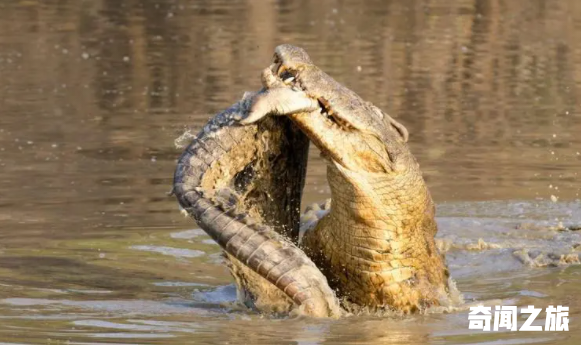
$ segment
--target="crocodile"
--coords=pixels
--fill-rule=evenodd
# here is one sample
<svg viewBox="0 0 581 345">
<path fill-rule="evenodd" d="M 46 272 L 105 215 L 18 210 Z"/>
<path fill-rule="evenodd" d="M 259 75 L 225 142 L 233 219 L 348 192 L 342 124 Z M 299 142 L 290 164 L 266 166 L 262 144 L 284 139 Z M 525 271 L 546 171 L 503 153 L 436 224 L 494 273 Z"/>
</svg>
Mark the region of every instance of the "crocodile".
<svg viewBox="0 0 581 345">
<path fill-rule="evenodd" d="M 239 122 L 249 125 L 268 117 L 287 117 L 305 133 L 327 162 L 327 178 L 331 191 L 331 210 L 305 233 L 300 245 L 323 273 L 346 307 L 363 307 L 372 310 L 393 310 L 403 313 L 421 312 L 432 306 L 443 306 L 451 303 L 451 285 L 444 257 L 437 249 L 434 238 L 437 232 L 434 203 L 422 175 L 419 165 L 407 146 L 408 132 L 405 127 L 378 108 L 338 82 L 318 68 L 303 49 L 290 45 L 281 45 L 276 48 L 273 63 L 263 71 L 263 83 L 266 90 L 256 96 L 246 117 Z"/>
<path fill-rule="evenodd" d="M 264 313 L 286 313 L 293 311 L 312 316 L 339 316 L 341 312 L 338 302 L 326 279 L 304 252 L 295 245 L 298 234 L 300 203 L 305 178 L 309 141 L 288 118 L 266 118 L 252 125 L 241 126 L 237 120 L 247 116 L 254 99 L 259 94 L 248 93 L 239 101 L 210 120 L 185 149 L 178 162 L 174 175 L 173 191 L 181 207 L 224 249 L 226 260 L 238 287 L 239 300 Z"/>
</svg>

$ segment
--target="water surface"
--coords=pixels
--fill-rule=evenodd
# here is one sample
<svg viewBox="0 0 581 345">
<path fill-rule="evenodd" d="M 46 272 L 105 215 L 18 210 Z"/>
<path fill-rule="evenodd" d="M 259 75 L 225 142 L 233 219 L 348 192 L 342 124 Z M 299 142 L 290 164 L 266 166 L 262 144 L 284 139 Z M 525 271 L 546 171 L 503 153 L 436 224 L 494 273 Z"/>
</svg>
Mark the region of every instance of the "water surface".
<svg viewBox="0 0 581 345">
<path fill-rule="evenodd" d="M 63 343 L 78 344 L 255 343 L 324 344 L 345 343 L 378 344 L 474 344 L 579 343 L 580 267 L 558 259 L 563 255 L 575 255 L 581 235 L 532 226 L 581 222 L 580 181 L 578 173 L 581 162 L 581 3 L 575 0 L 375 1 L 119 1 L 25 0 L 0 3 L 0 326 L 0 343 L 28 344 Z M 200 128 L 212 115 L 239 99 L 244 91 L 259 89 L 259 71 L 269 63 L 275 46 L 284 42 L 303 46 L 322 69 L 405 124 L 411 133 L 410 141 L 438 207 L 439 235 L 455 280 L 468 301 L 498 299 L 521 306 L 559 304 L 571 307 L 570 333 L 487 333 L 469 331 L 466 312 L 427 315 L 395 320 L 375 317 L 346 318 L 338 321 L 264 318 L 236 305 L 231 276 L 220 262 L 220 249 L 177 211 L 175 199 L 167 197 L 177 156 L 172 141 L 187 127 Z M 313 148 L 304 202 L 328 198 L 324 164 Z"/>
</svg>

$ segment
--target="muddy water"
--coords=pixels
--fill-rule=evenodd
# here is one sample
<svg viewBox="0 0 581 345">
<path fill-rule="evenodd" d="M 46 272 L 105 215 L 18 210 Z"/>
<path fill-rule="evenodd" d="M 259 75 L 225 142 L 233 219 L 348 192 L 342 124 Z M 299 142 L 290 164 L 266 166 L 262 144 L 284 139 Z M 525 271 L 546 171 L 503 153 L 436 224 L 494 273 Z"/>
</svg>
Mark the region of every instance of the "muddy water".
<svg viewBox="0 0 581 345">
<path fill-rule="evenodd" d="M 237 343 L 500 344 L 550 343 L 578 344 L 581 339 L 580 317 L 581 268 L 574 263 L 581 234 L 548 229 L 558 223 L 581 223 L 580 181 L 581 121 L 581 3 L 575 0 L 533 1 L 350 1 L 23 1 L 0 2 L 0 343 L 31 344 L 60 343 L 83 344 Z M 302 45 L 324 70 L 404 123 L 412 134 L 410 140 L 438 206 L 441 242 L 453 275 L 467 301 L 502 299 L 504 304 L 546 306 L 558 303 L 572 308 L 569 333 L 469 332 L 466 311 L 395 319 L 355 317 L 337 321 L 263 318 L 237 306 L 231 278 L 220 263 L 219 250 L 191 221 L 180 216 L 174 198 L 166 198 L 177 154 L 172 141 L 186 127 L 200 127 L 212 114 L 236 101 L 244 91 L 259 88 L 259 72 L 270 60 L 274 46 L 284 42 Z M 328 197 L 323 164 L 313 150 L 305 198 L 308 203 Z"/>
</svg>

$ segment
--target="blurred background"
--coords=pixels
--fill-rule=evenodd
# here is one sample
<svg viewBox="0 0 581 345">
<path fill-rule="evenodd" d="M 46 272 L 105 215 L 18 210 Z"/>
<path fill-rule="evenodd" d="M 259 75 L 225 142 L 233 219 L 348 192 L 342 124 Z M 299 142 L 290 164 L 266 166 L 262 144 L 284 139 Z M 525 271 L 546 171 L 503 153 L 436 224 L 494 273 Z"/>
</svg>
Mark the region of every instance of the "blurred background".
<svg viewBox="0 0 581 345">
<path fill-rule="evenodd" d="M 410 145 L 420 164 L 442 217 L 479 219 L 469 226 L 444 219 L 446 229 L 477 229 L 482 220 L 497 218 L 553 221 L 572 220 L 580 213 L 581 119 L 581 2 L 574 0 L 448 0 L 382 1 L 326 0 L 313 1 L 189 0 L 1 1 L 0 7 L 0 342 L 44 343 L 46 339 L 107 342 L 162 342 L 169 336 L 182 342 L 197 339 L 188 333 L 203 323 L 209 340 L 222 330 L 224 320 L 235 319 L 239 328 L 230 328 L 232 339 L 248 328 L 245 311 L 206 315 L 209 309 L 222 309 L 234 296 L 227 271 L 218 262 L 219 249 L 178 212 L 176 200 L 168 196 L 178 151 L 172 142 L 187 128 L 199 129 L 211 116 L 238 100 L 245 91 L 260 89 L 260 71 L 270 63 L 274 47 L 285 42 L 305 47 L 317 66 L 404 124 L 410 132 Z M 467 324 L 465 315 L 425 320 L 426 326 L 391 326 L 374 319 L 353 328 L 361 330 L 338 339 L 372 334 L 371 342 L 463 342 Z M 304 202 L 312 202 L 329 197 L 324 163 L 312 149 Z M 290 343 L 320 343 L 335 325 L 306 326 L 298 322 L 287 329 L 307 336 Z M 561 271 L 544 271 L 539 284 L 549 288 L 557 278 L 576 282 L 577 270 L 564 279 Z M 263 320 L 258 332 L 268 340 L 281 327 Z M 469 292 L 479 278 L 459 275 L 460 287 Z M 495 298 L 530 289 L 508 286 Z M 482 298 L 494 283 L 483 289 L 473 288 L 476 298 Z M 543 291 L 542 296 L 568 296 L 570 290 L 564 288 L 556 295 Z M 132 323 L 126 315 L 141 315 L 142 322 Z M 108 320 L 112 312 L 122 318 L 116 323 Z M 540 273 L 535 270 L 527 272 L 526 280 Z M 503 234 L 503 227 L 494 222 L 493 228 Z M 201 311 L 192 313 L 191 299 Z M 372 333 L 377 327 L 390 334 Z M 203 295 L 191 297 L 194 289 Z M 578 239 L 566 238 L 569 245 Z"/>
</svg>

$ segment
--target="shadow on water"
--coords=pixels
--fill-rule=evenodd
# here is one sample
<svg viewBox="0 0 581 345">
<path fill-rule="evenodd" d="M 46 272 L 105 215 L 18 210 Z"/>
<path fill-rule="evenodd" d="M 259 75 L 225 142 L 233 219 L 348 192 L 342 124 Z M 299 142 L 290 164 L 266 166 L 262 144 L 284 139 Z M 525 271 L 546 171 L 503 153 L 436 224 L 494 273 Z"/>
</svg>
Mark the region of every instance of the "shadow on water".
<svg viewBox="0 0 581 345">
<path fill-rule="evenodd" d="M 581 74 L 581 3 L 574 0 L 538 1 L 519 0 L 429 1 L 162 1 L 146 0 L 48 1 L 26 0 L 0 3 L 0 337 L 0 343 L 36 344 L 50 341 L 80 344 L 105 343 L 201 343 L 205 342 L 317 344 L 352 343 L 395 344 L 473 344 L 578 343 L 579 269 L 560 255 L 576 255 L 581 239 L 577 233 L 546 229 L 560 222 L 581 222 L 579 195 Z M 387 319 L 372 317 L 346 318 L 338 321 L 264 318 L 238 306 L 227 270 L 221 264 L 220 249 L 177 211 L 176 201 L 167 197 L 177 155 L 172 142 L 186 127 L 198 128 L 214 114 L 260 85 L 259 72 L 270 60 L 274 46 L 286 42 L 303 46 L 322 69 L 405 124 L 411 133 L 410 144 L 439 207 L 440 245 L 446 252 L 451 271 L 467 300 L 500 299 L 520 305 L 564 304 L 571 307 L 570 333 L 483 333 L 468 330 L 466 312 Z M 304 202 L 311 203 L 329 196 L 323 161 L 312 151 Z"/>
</svg>

